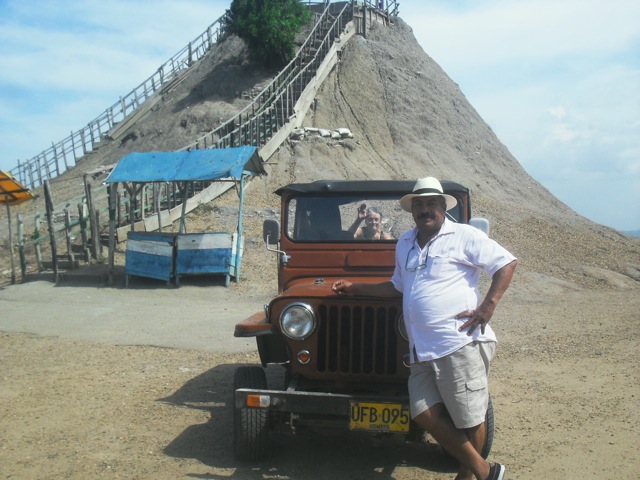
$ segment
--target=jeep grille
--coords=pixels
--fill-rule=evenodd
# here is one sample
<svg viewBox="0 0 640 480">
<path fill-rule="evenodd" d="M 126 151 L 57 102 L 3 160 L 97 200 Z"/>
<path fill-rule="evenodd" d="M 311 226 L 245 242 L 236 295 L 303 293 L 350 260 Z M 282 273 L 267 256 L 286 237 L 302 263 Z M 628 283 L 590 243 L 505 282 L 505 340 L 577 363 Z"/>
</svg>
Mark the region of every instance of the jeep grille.
<svg viewBox="0 0 640 480">
<path fill-rule="evenodd" d="M 400 313 L 397 307 L 389 307 L 321 305 L 318 309 L 319 319 L 317 365 L 318 372 L 381 376 L 394 376 L 398 368 L 398 330 L 396 324 Z"/>
</svg>

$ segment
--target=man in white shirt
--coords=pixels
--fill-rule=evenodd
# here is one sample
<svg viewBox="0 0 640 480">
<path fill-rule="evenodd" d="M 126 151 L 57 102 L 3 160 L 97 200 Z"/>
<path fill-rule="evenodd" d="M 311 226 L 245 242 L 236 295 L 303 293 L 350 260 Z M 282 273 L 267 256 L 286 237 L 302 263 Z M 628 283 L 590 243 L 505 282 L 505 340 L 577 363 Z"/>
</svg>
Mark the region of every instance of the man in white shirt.
<svg viewBox="0 0 640 480">
<path fill-rule="evenodd" d="M 376 284 L 354 283 L 344 280 L 336 281 L 332 287 L 337 294 L 370 296 L 403 297 L 403 311 L 409 339 L 412 364 L 409 382 L 410 409 L 413 420 L 432 435 L 444 448 L 462 463 L 456 479 L 503 480 L 506 468 L 499 463 L 489 464 L 481 455 L 486 433 L 484 421 L 489 399 L 487 378 L 496 343 L 496 336 L 488 324 L 498 302 L 511 281 L 518 260 L 505 249 L 478 229 L 446 219 L 446 211 L 456 206 L 456 199 L 444 193 L 439 181 L 431 176 L 417 181 L 412 193 L 404 196 L 400 202 L 403 209 L 412 213 L 416 227 L 402 235 L 396 246 L 396 268 L 390 281 Z M 492 278 L 488 292 L 482 300 L 477 285 L 482 270 Z"/>
</svg>

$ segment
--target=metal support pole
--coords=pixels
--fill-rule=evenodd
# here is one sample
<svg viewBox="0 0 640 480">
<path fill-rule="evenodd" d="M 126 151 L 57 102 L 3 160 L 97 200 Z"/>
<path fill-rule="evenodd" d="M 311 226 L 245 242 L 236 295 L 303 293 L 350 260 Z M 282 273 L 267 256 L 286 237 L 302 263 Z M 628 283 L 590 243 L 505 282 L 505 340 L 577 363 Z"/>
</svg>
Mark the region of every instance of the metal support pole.
<svg viewBox="0 0 640 480">
<path fill-rule="evenodd" d="M 118 184 L 117 182 L 108 186 L 109 220 L 109 240 L 108 263 L 108 282 L 110 286 L 114 285 L 114 273 L 115 268 L 114 264 L 115 258 L 115 233 L 116 225 L 115 227 L 116 213 L 116 203 Z"/>
</svg>

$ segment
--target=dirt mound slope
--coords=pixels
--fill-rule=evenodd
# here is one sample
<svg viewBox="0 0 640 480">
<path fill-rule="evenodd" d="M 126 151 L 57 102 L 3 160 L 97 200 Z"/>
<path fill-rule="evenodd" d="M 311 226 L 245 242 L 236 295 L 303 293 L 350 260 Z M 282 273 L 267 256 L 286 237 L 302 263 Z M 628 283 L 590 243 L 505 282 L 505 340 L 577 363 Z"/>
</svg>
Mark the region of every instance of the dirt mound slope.
<svg viewBox="0 0 640 480">
<path fill-rule="evenodd" d="M 343 179 L 413 179 L 428 175 L 458 181 L 472 188 L 475 215 L 489 218 L 493 235 L 520 258 L 519 276 L 546 284 L 550 278 L 578 286 L 612 288 L 638 288 L 640 284 L 640 239 L 631 238 L 579 216 L 527 173 L 465 98 L 457 85 L 419 46 L 410 27 L 399 18 L 391 27 L 375 26 L 367 37 L 355 36 L 345 45 L 339 62 L 317 93 L 314 104 L 304 120 L 304 126 L 332 129 L 343 127 L 351 129 L 354 138 L 339 141 L 317 137 L 287 141 L 267 163 L 268 174 L 249 183 L 246 199 L 244 283 L 258 289 L 274 289 L 275 261 L 265 265 L 260 226 L 264 218 L 277 216 L 279 199 L 272 192 L 284 184 L 328 178 Z M 56 203 L 65 195 L 82 192 L 82 175 L 100 165 L 111 165 L 131 151 L 178 150 L 245 107 L 251 97 L 275 75 L 253 63 L 242 40 L 232 37 L 220 43 L 165 95 L 162 102 L 135 124 L 121 140 L 107 142 L 80 162 L 75 169 L 52 181 Z M 191 214 L 187 223 L 190 232 L 220 227 L 237 198 L 233 193 Z M 45 210 L 35 202 L 22 208 Z"/>
</svg>

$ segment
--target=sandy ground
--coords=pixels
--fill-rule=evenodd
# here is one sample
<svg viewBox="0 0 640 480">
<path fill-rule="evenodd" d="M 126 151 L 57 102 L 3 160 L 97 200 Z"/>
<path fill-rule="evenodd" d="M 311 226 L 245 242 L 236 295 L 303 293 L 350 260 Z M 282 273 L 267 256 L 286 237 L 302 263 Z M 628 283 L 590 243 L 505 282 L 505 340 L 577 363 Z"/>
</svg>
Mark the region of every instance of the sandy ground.
<svg viewBox="0 0 640 480">
<path fill-rule="evenodd" d="M 231 405 L 233 372 L 238 365 L 257 363 L 255 347 L 233 337 L 233 323 L 246 312 L 261 309 L 263 297 L 237 288 L 190 286 L 172 289 L 146 284 L 130 290 L 37 282 L 0 289 L 0 363 L 0 477 L 10 479 L 98 478 L 301 479 L 393 479 L 404 480 L 453 478 L 453 467 L 433 445 L 406 444 L 398 438 L 378 438 L 346 433 L 334 436 L 302 431 L 297 437 L 275 435 L 268 460 L 244 464 L 233 459 Z M 637 359 L 639 295 L 637 289 L 584 290 L 565 283 L 518 275 L 492 321 L 501 341 L 493 368 L 491 385 L 497 420 L 496 435 L 491 458 L 507 463 L 511 479 L 637 478 L 640 467 L 639 369 Z M 277 367 L 269 367 L 271 386 L 277 386 L 281 373 Z M 124 305 L 116 314 L 108 310 L 116 304 Z M 134 305 L 146 304 L 144 317 Z"/>
</svg>

